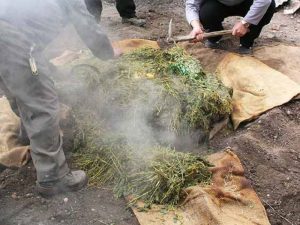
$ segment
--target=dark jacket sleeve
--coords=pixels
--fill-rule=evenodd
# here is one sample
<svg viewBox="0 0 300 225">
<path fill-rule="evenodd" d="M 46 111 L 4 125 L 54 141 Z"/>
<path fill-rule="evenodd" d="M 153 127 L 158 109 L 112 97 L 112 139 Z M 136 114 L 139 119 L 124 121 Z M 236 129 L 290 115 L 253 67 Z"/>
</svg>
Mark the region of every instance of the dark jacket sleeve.
<svg viewBox="0 0 300 225">
<path fill-rule="evenodd" d="M 99 24 L 97 24 L 93 16 L 90 15 L 84 2 L 84 0 L 59 0 L 60 4 L 68 15 L 71 22 L 74 25 L 77 32 L 81 38 L 96 57 L 103 59 L 108 59 L 113 58 L 114 53 L 112 48 L 111 43 L 107 36 L 101 29 Z M 62 5 L 61 3 L 65 3 Z"/>
<path fill-rule="evenodd" d="M 102 0 L 85 0 L 85 2 L 87 9 L 91 15 L 92 14 L 94 16 L 97 22 L 100 22 L 100 20 L 102 12 L 103 7 L 102 4 Z"/>
</svg>

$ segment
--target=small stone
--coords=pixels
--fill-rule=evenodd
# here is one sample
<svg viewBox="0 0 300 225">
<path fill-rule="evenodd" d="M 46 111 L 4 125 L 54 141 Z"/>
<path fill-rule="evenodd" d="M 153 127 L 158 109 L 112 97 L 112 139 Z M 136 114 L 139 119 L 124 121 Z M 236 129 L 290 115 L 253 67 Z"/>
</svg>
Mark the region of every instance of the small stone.
<svg viewBox="0 0 300 225">
<path fill-rule="evenodd" d="M 285 112 L 289 115 L 291 115 L 293 113 L 289 110 L 288 110 Z"/>
<path fill-rule="evenodd" d="M 64 203 L 67 203 L 69 199 L 67 198 L 65 198 L 63 199 Z"/>
<path fill-rule="evenodd" d="M 300 24 L 300 19 L 298 19 L 297 22 L 298 23 Z"/>
<path fill-rule="evenodd" d="M 13 192 L 11 196 L 13 199 L 17 199 L 18 197 L 17 198 L 17 193 L 15 192 Z"/>
<path fill-rule="evenodd" d="M 29 198 L 33 196 L 33 194 L 32 193 L 28 193 L 24 196 L 28 198 Z"/>
<path fill-rule="evenodd" d="M 251 174 L 256 173 L 256 170 L 252 168 L 251 170 L 250 168 L 250 173 L 253 173 Z"/>
<path fill-rule="evenodd" d="M 276 135 L 275 134 L 274 139 L 277 139 L 278 137 L 278 135 Z"/>
<path fill-rule="evenodd" d="M 267 197 L 270 197 L 270 194 L 267 194 Z"/>
<path fill-rule="evenodd" d="M 93 212 L 97 211 L 93 208 L 90 210 Z"/>
<path fill-rule="evenodd" d="M 257 122 L 260 124 L 263 122 L 260 120 Z"/>
</svg>

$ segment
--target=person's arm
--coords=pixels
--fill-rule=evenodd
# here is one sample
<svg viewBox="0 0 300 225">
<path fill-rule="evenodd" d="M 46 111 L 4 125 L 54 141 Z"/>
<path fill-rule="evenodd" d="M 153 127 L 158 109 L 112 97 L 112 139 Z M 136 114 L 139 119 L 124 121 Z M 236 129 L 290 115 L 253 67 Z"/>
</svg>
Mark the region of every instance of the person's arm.
<svg viewBox="0 0 300 225">
<path fill-rule="evenodd" d="M 84 2 L 84 0 L 60 0 L 60 5 L 64 6 L 64 8 L 69 17 L 71 22 L 74 26 L 77 32 L 83 41 L 96 57 L 103 59 L 109 59 L 114 57 L 114 51 L 111 45 L 111 43 L 106 34 L 102 31 L 100 27 L 96 22 L 92 15 L 90 15 Z"/>
<path fill-rule="evenodd" d="M 186 3 L 186 18 L 188 22 L 192 27 L 193 28 L 190 34 L 190 36 L 194 37 L 199 41 L 203 39 L 203 32 L 199 17 L 200 7 L 201 0 L 187 0 Z"/>
<path fill-rule="evenodd" d="M 191 25 L 191 22 L 195 20 L 199 21 L 200 4 L 200 0 L 186 0 L 186 5 L 185 9 L 186 13 L 186 18 L 189 24 Z"/>
<path fill-rule="evenodd" d="M 249 10 L 245 17 L 240 22 L 236 23 L 233 29 L 233 35 L 236 36 L 241 37 L 245 35 L 249 30 L 248 27 L 251 25 L 257 25 L 261 20 L 267 11 L 270 5 L 272 0 L 255 0 Z"/>
<path fill-rule="evenodd" d="M 255 0 L 250 8 L 248 12 L 244 18 L 244 22 L 245 21 L 250 24 L 257 25 L 261 20 L 264 16 L 268 9 L 271 4 L 272 0 Z"/>
<path fill-rule="evenodd" d="M 102 0 L 85 0 L 85 2 L 87 9 L 91 15 L 92 14 L 95 18 L 97 23 L 101 22 L 100 21 L 103 7 L 102 4 Z"/>
</svg>

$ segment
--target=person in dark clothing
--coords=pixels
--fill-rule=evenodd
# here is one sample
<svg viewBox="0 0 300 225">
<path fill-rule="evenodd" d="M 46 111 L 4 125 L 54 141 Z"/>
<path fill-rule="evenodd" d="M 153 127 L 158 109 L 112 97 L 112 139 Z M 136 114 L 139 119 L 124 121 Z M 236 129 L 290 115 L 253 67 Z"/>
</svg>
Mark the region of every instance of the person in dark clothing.
<svg viewBox="0 0 300 225">
<path fill-rule="evenodd" d="M 244 18 L 235 24 L 232 30 L 232 35 L 240 37 L 240 45 L 239 52 L 243 54 L 251 53 L 251 49 L 254 43 L 254 40 L 259 37 L 263 27 L 271 21 L 275 10 L 275 0 L 197 0 L 186 0 L 186 16 L 188 21 L 193 28 L 191 35 L 195 36 L 200 41 L 203 37 L 203 32 L 201 26 L 202 25 L 204 29 L 210 32 L 223 30 L 222 21 L 229 16 L 240 16 Z M 209 38 L 206 42 L 206 47 L 218 48 L 221 37 Z"/>
<path fill-rule="evenodd" d="M 122 17 L 122 23 L 126 23 L 131 24 L 137 26 L 144 26 L 147 22 L 143 19 L 138 18 L 136 14 L 136 6 L 134 2 L 134 0 L 116 0 L 116 7 L 118 11 L 120 16 Z M 102 4 L 102 0 L 85 0 L 88 6 L 88 11 L 95 16 L 97 22 L 100 22 L 101 15 L 103 7 Z"/>
<path fill-rule="evenodd" d="M 44 195 L 52 195 L 60 192 L 80 190 L 87 182 L 87 177 L 84 171 L 70 171 L 62 147 L 62 139 L 59 127 L 59 101 L 50 76 L 52 72 L 43 54 L 44 48 L 56 37 L 66 24 L 72 23 L 76 29 L 79 35 L 95 56 L 104 59 L 108 59 L 119 53 L 113 49 L 109 40 L 89 13 L 83 0 L 32 0 L 28 1 L 20 0 L 1 0 L 0 5 L 0 87 L 5 93 L 14 111 L 20 116 L 22 125 L 20 135 L 23 140 L 29 139 L 31 150 L 31 154 L 37 174 L 37 186 L 38 192 Z"/>
</svg>

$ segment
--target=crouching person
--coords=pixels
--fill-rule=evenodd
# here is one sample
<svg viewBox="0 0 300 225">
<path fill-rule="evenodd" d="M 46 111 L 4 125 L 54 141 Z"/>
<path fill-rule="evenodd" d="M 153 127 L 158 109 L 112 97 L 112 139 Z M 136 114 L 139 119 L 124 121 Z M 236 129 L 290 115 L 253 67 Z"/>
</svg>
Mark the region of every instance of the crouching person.
<svg viewBox="0 0 300 225">
<path fill-rule="evenodd" d="M 262 28 L 270 22 L 273 16 L 275 8 L 275 4 L 274 0 L 186 0 L 186 16 L 189 23 L 193 29 L 191 33 L 199 41 L 203 39 L 203 28 L 209 32 L 224 30 L 223 29 L 222 23 L 225 18 L 232 16 L 239 16 L 243 17 L 242 20 L 236 23 L 232 30 L 232 35 L 240 37 L 240 45 L 238 52 L 242 54 L 249 54 L 256 38 L 258 38 L 262 30 Z M 212 48 L 219 48 L 219 43 L 221 36 L 217 37 L 209 38 L 205 43 L 206 46 Z"/>
<path fill-rule="evenodd" d="M 115 53 L 108 38 L 101 30 L 99 26 L 88 12 L 83 0 L 32 0 L 28 1 L 20 0 L 1 0 L 0 5 L 0 84 L 10 102 L 13 109 L 21 118 L 22 128 L 20 132 L 20 138 L 24 141 L 30 143 L 32 160 L 37 172 L 37 189 L 40 194 L 48 196 L 63 192 L 79 190 L 87 184 L 87 177 L 84 171 L 70 171 L 62 147 L 62 138 L 59 130 L 59 101 L 53 83 L 50 78 L 51 72 L 43 55 L 43 51 L 47 44 L 51 42 L 68 22 L 73 23 L 79 35 L 97 58 L 108 59 L 114 57 Z"/>
</svg>

